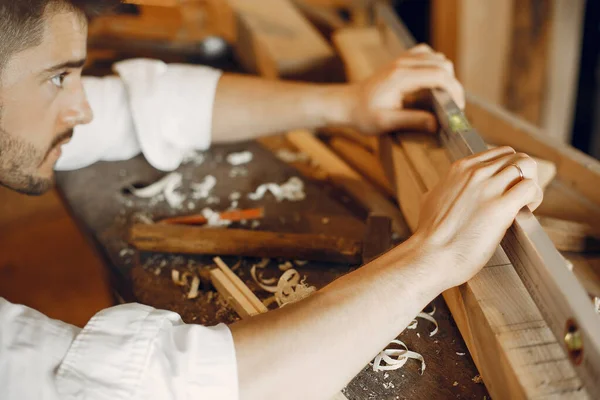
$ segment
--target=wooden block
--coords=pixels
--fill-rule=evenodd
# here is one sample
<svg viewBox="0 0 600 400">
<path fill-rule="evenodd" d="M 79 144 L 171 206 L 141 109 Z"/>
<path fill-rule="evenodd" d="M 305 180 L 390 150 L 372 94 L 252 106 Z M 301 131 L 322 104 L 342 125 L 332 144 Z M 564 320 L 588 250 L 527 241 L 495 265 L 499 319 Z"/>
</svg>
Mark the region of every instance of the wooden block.
<svg viewBox="0 0 600 400">
<path fill-rule="evenodd" d="M 220 257 L 216 257 L 213 259 L 219 269 L 224 275 L 246 299 L 252 306 L 255 310 L 256 313 L 264 313 L 268 311 L 266 307 L 254 294 L 244 283 L 223 261 Z"/>
<path fill-rule="evenodd" d="M 349 140 L 342 138 L 332 138 L 329 142 L 329 146 L 356 171 L 360 173 L 379 188 L 381 192 L 392 198 L 394 197 L 394 190 L 386 176 L 377 157 L 363 147 Z"/>
<path fill-rule="evenodd" d="M 345 163 L 322 142 L 313 136 L 313 134 L 307 131 L 295 131 L 287 134 L 287 139 L 299 149 L 308 155 L 319 164 L 319 166 L 327 172 L 334 183 L 342 187 L 355 199 L 367 209 L 376 214 L 385 215 L 392 219 L 394 231 L 404 238 L 408 237 L 408 232 L 403 217 L 394 204 L 379 193 L 377 189 L 367 182 L 356 172 Z"/>
<path fill-rule="evenodd" d="M 210 255 L 235 255 L 239 256 L 298 259 L 356 264 L 361 261 L 361 255 L 362 243 L 354 239 L 315 234 L 280 233 L 235 229 L 205 228 L 180 225 L 144 224 L 134 224 L 130 231 L 130 243 L 140 250 L 161 252 Z"/>
<path fill-rule="evenodd" d="M 369 215 L 367 222 L 367 229 L 363 243 L 363 264 L 366 264 L 375 259 L 390 249 L 392 245 L 392 232 L 391 221 L 387 216 Z"/>
<path fill-rule="evenodd" d="M 259 313 L 255 308 L 239 290 L 225 275 L 220 269 L 212 269 L 210 274 L 213 285 L 219 293 L 234 309 L 239 316 L 243 319 L 259 314 Z"/>
<path fill-rule="evenodd" d="M 327 78 L 325 71 L 330 70 L 336 61 L 335 53 L 317 31 L 302 15 L 289 0 L 226 0 L 236 21 L 237 31 L 235 47 L 237 55 L 247 71 L 257 73 L 268 78 L 288 78 L 322 80 Z"/>
</svg>

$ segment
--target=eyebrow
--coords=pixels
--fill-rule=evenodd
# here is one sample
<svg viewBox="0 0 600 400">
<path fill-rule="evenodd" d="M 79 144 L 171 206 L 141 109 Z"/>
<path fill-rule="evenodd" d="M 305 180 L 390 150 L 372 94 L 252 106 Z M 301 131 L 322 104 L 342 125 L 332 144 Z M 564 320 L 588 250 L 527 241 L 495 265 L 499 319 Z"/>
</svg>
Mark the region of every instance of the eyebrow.
<svg viewBox="0 0 600 400">
<path fill-rule="evenodd" d="M 75 60 L 71 60 L 51 67 L 44 70 L 45 73 L 51 73 L 64 69 L 76 69 L 81 68 L 85 65 L 86 61 L 85 57 L 84 59 Z"/>
</svg>

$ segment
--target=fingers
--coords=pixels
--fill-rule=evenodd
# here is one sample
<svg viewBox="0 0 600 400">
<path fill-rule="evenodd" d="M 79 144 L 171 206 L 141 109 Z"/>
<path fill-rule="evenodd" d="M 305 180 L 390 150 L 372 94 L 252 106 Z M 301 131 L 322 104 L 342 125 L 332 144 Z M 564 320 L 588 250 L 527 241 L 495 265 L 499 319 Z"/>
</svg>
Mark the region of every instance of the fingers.
<svg viewBox="0 0 600 400">
<path fill-rule="evenodd" d="M 543 192 L 537 182 L 531 179 L 524 179 L 516 184 L 503 195 L 500 200 L 500 206 L 513 212 L 515 216 L 523 207 L 528 206 L 532 212 L 536 210 L 543 200 Z"/>
<path fill-rule="evenodd" d="M 507 189 L 523 179 L 530 179 L 538 183 L 538 176 L 537 163 L 530 157 L 522 153 L 518 153 L 502 162 L 504 163 L 499 162 L 497 168 L 495 175 L 490 182 L 490 187 L 495 188 L 500 193 L 504 193 Z"/>
<path fill-rule="evenodd" d="M 439 66 L 433 67 L 410 68 L 410 75 L 405 68 L 397 68 L 394 78 L 401 88 L 403 92 L 413 92 L 425 89 L 430 89 L 437 88 L 447 91 L 456 103 L 461 107 L 465 103 L 463 87 L 452 74 L 448 73 L 444 68 Z"/>
<path fill-rule="evenodd" d="M 435 116 L 428 112 L 420 110 L 380 110 L 378 113 L 378 125 L 381 130 L 385 132 L 389 132 L 397 130 L 409 131 L 428 132 L 433 133 L 437 131 L 437 127 L 438 125 Z"/>
<path fill-rule="evenodd" d="M 481 167 L 486 165 L 486 163 L 490 163 L 501 158 L 515 155 L 515 150 L 507 146 L 502 146 L 491 149 L 487 151 L 470 156 L 457 161 L 453 165 L 453 170 L 459 173 L 467 172 L 467 170 L 477 167 Z M 488 177 L 493 175 L 496 171 L 490 171 Z"/>
</svg>

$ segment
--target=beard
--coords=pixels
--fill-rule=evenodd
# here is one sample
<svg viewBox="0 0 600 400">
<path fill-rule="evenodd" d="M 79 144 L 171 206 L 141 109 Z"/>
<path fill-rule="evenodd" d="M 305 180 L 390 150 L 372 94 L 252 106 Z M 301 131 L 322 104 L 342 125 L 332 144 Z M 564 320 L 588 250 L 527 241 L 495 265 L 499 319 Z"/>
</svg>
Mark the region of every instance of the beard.
<svg viewBox="0 0 600 400">
<path fill-rule="evenodd" d="M 51 152 L 62 142 L 74 135 L 72 130 L 58 134 L 44 153 L 31 144 L 17 139 L 4 130 L 0 128 L 0 185 L 27 195 L 40 195 L 45 193 L 54 186 L 54 175 L 47 176 L 43 176 L 39 171 L 40 166 L 47 160 Z"/>
</svg>

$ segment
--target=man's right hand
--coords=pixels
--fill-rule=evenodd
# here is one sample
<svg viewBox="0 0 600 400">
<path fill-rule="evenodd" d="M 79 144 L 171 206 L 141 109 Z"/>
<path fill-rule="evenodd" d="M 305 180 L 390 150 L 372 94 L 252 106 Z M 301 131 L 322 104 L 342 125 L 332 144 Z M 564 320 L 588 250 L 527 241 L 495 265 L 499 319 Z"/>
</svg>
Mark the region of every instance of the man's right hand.
<svg viewBox="0 0 600 400">
<path fill-rule="evenodd" d="M 536 161 L 524 154 L 516 153 L 511 147 L 500 147 L 455 162 L 448 174 L 427 196 L 423 204 L 418 229 L 414 237 L 426 259 L 431 261 L 433 272 L 440 278 L 441 291 L 462 284 L 474 276 L 491 257 L 519 211 L 527 205 L 532 212 L 540 205 L 543 197 L 543 190 L 538 186 Z M 521 179 L 519 167 L 525 178 Z"/>
</svg>

